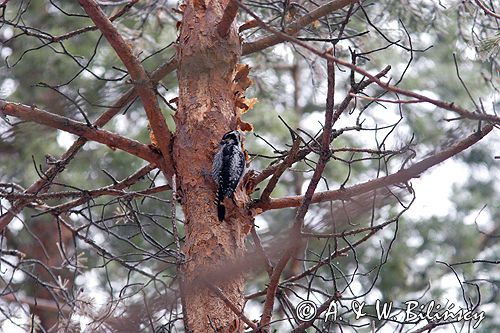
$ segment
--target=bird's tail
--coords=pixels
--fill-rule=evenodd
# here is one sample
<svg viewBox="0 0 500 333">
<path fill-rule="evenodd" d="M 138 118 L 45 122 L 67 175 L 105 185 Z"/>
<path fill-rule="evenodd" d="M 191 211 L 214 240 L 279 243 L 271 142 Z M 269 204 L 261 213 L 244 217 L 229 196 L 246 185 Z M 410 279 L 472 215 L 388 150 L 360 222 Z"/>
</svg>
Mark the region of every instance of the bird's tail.
<svg viewBox="0 0 500 333">
<path fill-rule="evenodd" d="M 221 223 L 224 219 L 225 217 L 225 206 L 220 202 L 219 202 L 217 207 L 218 217 L 218 218 Z"/>
<path fill-rule="evenodd" d="M 225 216 L 225 207 L 223 203 L 224 195 L 221 189 L 219 189 L 217 193 L 217 198 L 216 202 L 217 204 L 217 208 L 218 218 L 221 223 L 224 220 Z"/>
</svg>

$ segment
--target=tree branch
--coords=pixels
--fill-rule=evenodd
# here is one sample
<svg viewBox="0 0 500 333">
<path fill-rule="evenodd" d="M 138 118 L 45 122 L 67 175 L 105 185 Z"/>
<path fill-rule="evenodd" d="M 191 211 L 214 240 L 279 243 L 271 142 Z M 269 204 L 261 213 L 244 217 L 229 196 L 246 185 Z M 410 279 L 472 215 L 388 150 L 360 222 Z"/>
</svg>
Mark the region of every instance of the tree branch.
<svg viewBox="0 0 500 333">
<path fill-rule="evenodd" d="M 340 249 L 336 250 L 317 262 L 312 266 L 300 273 L 296 275 L 290 277 L 280 283 L 280 285 L 284 285 L 288 283 L 296 281 L 307 276 L 316 271 L 321 267 L 331 262 L 331 260 L 337 257 L 344 256 L 358 246 L 370 238 L 384 228 L 379 225 L 371 228 L 370 232 L 365 235 L 361 238 L 355 242 L 351 244 Z M 252 299 L 266 294 L 269 287 L 245 296 L 246 299 Z M 395 221 L 392 219 L 391 223 Z"/>
<path fill-rule="evenodd" d="M 123 196 L 145 196 L 171 189 L 170 185 L 163 185 L 132 192 L 123 192 L 124 189 L 136 183 L 150 172 L 156 168 L 156 166 L 152 164 L 145 165 L 131 175 L 121 181 L 115 183 L 95 190 L 83 191 L 71 191 L 55 192 L 43 194 L 33 193 L 26 193 L 26 190 L 23 194 L 15 193 L 6 193 L 3 191 L 2 196 L 9 200 L 19 198 L 21 198 L 26 201 L 26 204 L 38 200 L 42 200 L 58 198 L 73 197 L 78 197 L 77 199 L 51 207 L 52 206 L 43 205 L 40 207 L 46 211 L 66 211 L 72 208 L 83 204 L 93 198 L 106 195 Z"/>
<path fill-rule="evenodd" d="M 328 60 L 331 60 L 338 64 L 346 67 L 370 79 L 382 88 L 388 91 L 401 94 L 410 97 L 432 104 L 440 108 L 454 112 L 458 114 L 462 117 L 474 120 L 482 120 L 497 124 L 500 124 L 500 116 L 476 112 L 470 112 L 462 108 L 457 106 L 452 101 L 451 103 L 438 100 L 407 90 L 398 87 L 382 81 L 378 78 L 362 68 L 325 52 L 317 49 L 287 34 L 277 30 L 269 26 L 264 22 L 252 11 L 246 6 L 240 2 L 238 2 L 238 6 L 252 16 L 262 28 L 276 35 L 285 41 L 288 41 L 300 46 L 317 55 Z"/>
<path fill-rule="evenodd" d="M 361 91 L 374 82 L 373 80 L 369 79 L 360 83 L 359 83 L 357 87 L 352 87 L 347 95 L 338 107 L 334 115 L 334 123 L 340 113 L 344 112 L 354 97 L 350 94 L 352 93 Z M 257 185 L 268 177 L 274 174 L 281 166 L 283 162 L 275 164 L 268 167 L 257 175 L 254 180 Z M 298 151 L 292 164 L 302 159 L 308 155 L 312 151 L 310 146 L 308 146 Z M 375 75 L 375 77 L 380 78 L 384 76 L 388 73 L 391 68 L 390 66 L 386 66 L 382 71 Z M 322 140 L 323 133 L 319 137 L 320 140 Z"/>
<path fill-rule="evenodd" d="M 262 317 L 259 325 L 267 330 L 271 320 L 275 297 L 281 275 L 288 262 L 300 244 L 300 235 L 306 213 L 307 213 L 311 200 L 325 168 L 327 163 L 330 158 L 331 154 L 329 146 L 333 123 L 334 103 L 335 75 L 335 71 L 334 62 L 330 60 L 327 63 L 328 81 L 328 85 L 326 105 L 324 133 L 321 143 L 321 152 L 319 160 L 305 194 L 301 199 L 300 207 L 297 211 L 294 224 L 290 232 L 291 244 L 285 251 L 274 269 L 269 282 Z"/>
<path fill-rule="evenodd" d="M 146 196 L 166 191 L 171 189 L 170 185 L 159 185 L 161 186 L 152 187 L 147 189 L 136 191 L 126 192 L 122 190 L 116 189 L 111 186 L 107 186 L 105 187 L 87 191 L 64 191 L 39 194 L 25 194 L 16 192 L 10 193 L 0 190 L 0 196 L 8 200 L 26 199 L 31 201 L 52 199 L 73 198 L 88 198 L 89 199 L 104 196 L 134 197 L 139 196 Z"/>
<path fill-rule="evenodd" d="M 133 53 L 131 48 L 122 37 L 109 19 L 94 0 L 80 0 L 80 3 L 86 12 L 108 41 L 124 64 L 134 82 L 136 91 L 143 104 L 151 127 L 158 142 L 159 148 L 164 158 L 161 168 L 169 180 L 173 175 L 173 162 L 171 154 L 171 150 L 172 136 L 168 128 L 164 117 L 159 106 L 155 90 L 152 81 L 138 59 Z"/>
<path fill-rule="evenodd" d="M 2 24 L 7 24 L 21 30 L 24 34 L 48 41 L 50 43 L 58 43 L 84 33 L 97 30 L 99 28 L 96 26 L 88 26 L 77 29 L 57 36 L 53 36 L 46 32 L 41 33 L 36 29 L 27 26 L 23 26 L 18 24 L 14 24 L 11 22 L 4 20 L 3 19 Z M 139 0 L 132 0 L 123 7 L 123 8 L 108 18 L 112 22 L 121 17 L 131 9 Z M 0 8 L 2 7 L 0 4 Z"/>
<path fill-rule="evenodd" d="M 497 19 L 500 19 L 500 15 L 496 13 L 488 8 L 486 6 L 481 0 L 475 0 L 476 4 L 483 10 L 486 15 L 489 15 Z"/>
<path fill-rule="evenodd" d="M 141 178 L 145 176 L 155 168 L 151 165 L 146 165 L 138 170 L 134 173 L 116 184 L 111 185 L 102 189 L 109 190 L 120 191 L 134 184 Z M 68 210 L 81 205 L 93 198 L 93 191 L 89 191 L 87 195 L 83 197 L 64 203 L 60 204 L 56 206 L 48 207 L 50 206 L 44 207 L 47 211 L 68 211 Z M 167 190 L 171 187 L 168 185 L 155 188 L 157 189 L 161 188 L 161 190 Z M 144 191 L 142 191 L 135 193 L 140 193 Z"/>
<path fill-rule="evenodd" d="M 220 22 L 217 25 L 217 31 L 220 37 L 225 38 L 229 33 L 231 25 L 236 17 L 239 8 L 237 4 L 233 0 L 229 0 L 229 2 L 225 10 Z"/>
<path fill-rule="evenodd" d="M 294 141 L 292 147 L 285 158 L 282 163 L 279 163 L 267 185 L 261 194 L 260 201 L 267 201 L 269 198 L 272 192 L 276 186 L 280 178 L 285 171 L 296 162 L 296 156 L 299 150 L 301 140 L 297 137 Z"/>
<path fill-rule="evenodd" d="M 57 313 L 61 312 L 67 314 L 71 314 L 72 310 L 67 304 L 60 304 L 53 300 L 39 298 L 35 298 L 28 296 L 12 294 L 1 295 L 0 299 L 5 301 L 10 302 L 21 304 L 26 304 L 33 308 L 43 309 L 43 310 Z"/>
<path fill-rule="evenodd" d="M 43 110 L 18 103 L 13 103 L 0 100 L 0 108 L 5 114 L 25 120 L 41 124 L 77 135 L 85 138 L 94 141 L 107 145 L 113 149 L 117 148 L 157 165 L 164 163 L 163 159 L 148 146 L 137 141 L 123 137 L 114 133 L 90 127 L 84 123 L 75 121 L 71 119 L 54 114 Z"/>
<path fill-rule="evenodd" d="M 316 203 L 337 200 L 348 200 L 355 196 L 380 188 L 409 181 L 410 179 L 418 177 L 423 172 L 470 147 L 482 139 L 493 129 L 493 125 L 485 125 L 480 132 L 476 132 L 465 139 L 438 153 L 418 162 L 406 169 L 402 169 L 393 174 L 355 185 L 348 188 L 315 193 L 312 198 L 312 203 Z M 305 196 L 291 196 L 277 199 L 271 199 L 268 203 L 258 202 L 251 208 L 259 208 L 264 211 L 268 210 L 295 207 L 300 206 Z"/>
<path fill-rule="evenodd" d="M 45 173 L 46 178 L 41 178 L 26 189 L 25 194 L 44 192 L 49 189 L 48 184 L 61 172 L 62 172 L 65 168 L 87 141 L 85 137 L 79 137 L 60 158 L 58 163 L 48 169 Z M 99 116 L 93 124 L 96 127 L 102 127 L 108 123 L 112 118 L 137 97 L 135 87 L 126 92 L 111 106 L 102 114 Z M 31 201 L 27 200 L 19 200 L 14 203 L 0 218 L 0 232 L 26 205 Z M 176 58 L 173 58 L 156 69 L 151 75 L 152 79 L 155 83 L 162 79 L 162 78 L 176 69 L 177 65 Z"/>
<path fill-rule="evenodd" d="M 259 254 L 262 258 L 264 262 L 266 269 L 267 272 L 269 276 L 272 276 L 273 268 L 272 264 L 263 247 L 262 243 L 258 234 L 255 228 L 255 225 L 253 225 L 251 230 L 251 234 L 253 241 L 255 245 L 255 252 Z"/>
<path fill-rule="evenodd" d="M 293 35 L 295 34 L 303 28 L 320 18 L 327 15 L 332 12 L 357 2 L 359 0 L 335 0 L 321 6 L 291 23 L 285 30 L 286 34 Z M 278 44 L 286 40 L 281 36 L 274 34 L 264 37 L 254 42 L 243 44 L 242 53 L 244 55 L 260 51 L 271 46 Z"/>
</svg>

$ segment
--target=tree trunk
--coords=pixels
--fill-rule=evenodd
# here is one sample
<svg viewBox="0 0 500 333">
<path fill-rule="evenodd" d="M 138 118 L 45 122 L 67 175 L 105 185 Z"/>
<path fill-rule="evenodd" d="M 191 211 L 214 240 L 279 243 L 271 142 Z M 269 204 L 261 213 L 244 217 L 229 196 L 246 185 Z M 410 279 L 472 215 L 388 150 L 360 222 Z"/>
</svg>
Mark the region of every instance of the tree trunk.
<svg viewBox="0 0 500 333">
<path fill-rule="evenodd" d="M 236 129 L 237 119 L 234 97 L 231 89 L 236 66 L 241 54 L 240 42 L 235 23 L 232 23 L 227 36 L 222 39 L 217 32 L 217 26 L 229 1 L 189 0 L 186 4 L 180 34 L 177 58 L 179 63 L 178 70 L 179 91 L 178 110 L 176 114 L 176 133 L 173 150 L 176 169 L 178 189 L 185 217 L 185 244 L 183 249 L 186 261 L 183 266 L 184 312 L 186 325 L 193 333 L 220 332 L 242 332 L 244 328 L 240 320 L 222 299 L 208 289 L 206 285 L 200 285 L 200 278 L 206 269 L 220 267 L 243 254 L 245 237 L 248 230 L 241 218 L 237 218 L 229 204 L 226 220 L 220 223 L 217 218 L 215 199 L 215 186 L 209 176 L 213 156 L 220 140 L 225 132 Z M 242 274 L 238 274 L 223 282 L 212 281 L 215 286 L 219 288 L 229 301 L 239 309 L 243 309 L 244 301 L 243 295 L 244 281 Z"/>
</svg>

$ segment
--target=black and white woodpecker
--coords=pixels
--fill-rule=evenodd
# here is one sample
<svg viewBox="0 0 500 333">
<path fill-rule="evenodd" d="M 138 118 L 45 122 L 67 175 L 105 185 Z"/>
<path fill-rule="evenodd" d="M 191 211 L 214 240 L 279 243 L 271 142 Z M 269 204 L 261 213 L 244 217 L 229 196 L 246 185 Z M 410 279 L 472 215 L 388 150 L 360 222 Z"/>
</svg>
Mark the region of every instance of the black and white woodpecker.
<svg viewBox="0 0 500 333">
<path fill-rule="evenodd" d="M 219 144 L 218 150 L 214 157 L 212 169 L 212 176 L 218 188 L 217 191 L 216 200 L 218 216 L 219 221 L 223 221 L 225 216 L 225 208 L 223 202 L 225 197 L 232 198 L 235 190 L 237 187 L 245 171 L 245 156 L 242 145 L 242 134 L 238 131 L 230 131 L 223 136 Z"/>
</svg>

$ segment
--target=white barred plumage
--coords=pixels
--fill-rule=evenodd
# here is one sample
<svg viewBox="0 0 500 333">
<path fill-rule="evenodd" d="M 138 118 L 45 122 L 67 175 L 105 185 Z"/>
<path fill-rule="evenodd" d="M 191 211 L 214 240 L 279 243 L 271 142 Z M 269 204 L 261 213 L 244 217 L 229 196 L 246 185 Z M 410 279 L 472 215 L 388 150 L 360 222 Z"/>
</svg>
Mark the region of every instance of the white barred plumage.
<svg viewBox="0 0 500 333">
<path fill-rule="evenodd" d="M 216 198 L 216 202 L 218 210 L 218 215 L 219 221 L 223 221 L 225 216 L 225 208 L 223 204 L 224 197 L 232 198 L 233 194 L 241 179 L 245 170 L 245 156 L 243 150 L 241 138 L 241 133 L 238 131 L 230 131 L 224 135 L 219 145 L 219 148 L 214 157 L 212 168 L 212 176 L 218 187 Z"/>
</svg>

